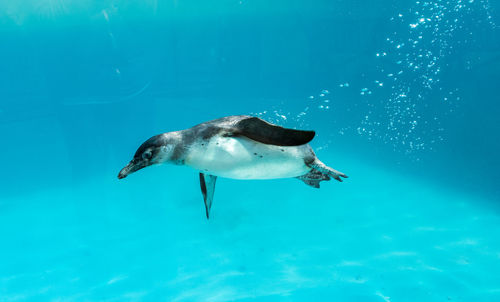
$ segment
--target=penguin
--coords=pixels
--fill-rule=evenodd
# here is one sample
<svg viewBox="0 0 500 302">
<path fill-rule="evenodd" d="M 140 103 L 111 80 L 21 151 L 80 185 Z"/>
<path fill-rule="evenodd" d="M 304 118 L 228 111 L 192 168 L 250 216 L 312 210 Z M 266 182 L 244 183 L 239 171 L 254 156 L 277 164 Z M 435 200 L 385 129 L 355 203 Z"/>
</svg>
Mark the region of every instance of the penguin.
<svg viewBox="0 0 500 302">
<path fill-rule="evenodd" d="M 122 179 L 139 170 L 152 165 L 167 163 L 187 166 L 199 171 L 200 184 L 205 206 L 206 217 L 209 219 L 217 177 L 247 180 L 259 179 L 296 178 L 313 188 L 320 188 L 320 181 L 328 181 L 332 178 L 340 181 L 348 176 L 327 166 L 319 160 L 308 143 L 314 138 L 316 132 L 283 128 L 253 116 L 239 115 L 225 117 L 202 123 L 188 129 L 160 134 L 152 137 L 144 142 L 137 150 L 133 158 L 118 174 L 118 178 Z"/>
</svg>

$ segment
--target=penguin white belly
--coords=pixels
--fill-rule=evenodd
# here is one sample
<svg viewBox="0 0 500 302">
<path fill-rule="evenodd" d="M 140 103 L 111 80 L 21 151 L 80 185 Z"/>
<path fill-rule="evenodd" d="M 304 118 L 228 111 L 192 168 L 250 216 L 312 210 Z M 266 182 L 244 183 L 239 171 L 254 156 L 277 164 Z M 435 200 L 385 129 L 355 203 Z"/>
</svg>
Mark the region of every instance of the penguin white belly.
<svg viewBox="0 0 500 302">
<path fill-rule="evenodd" d="M 238 179 L 263 179 L 286 178 L 301 176 L 307 173 L 312 169 L 304 163 L 304 158 L 312 152 L 311 148 L 307 145 L 295 146 L 288 147 L 263 144 L 244 137 L 225 137 L 217 136 L 207 141 L 200 141 L 193 144 L 189 149 L 185 158 L 185 164 L 204 173 L 222 177 Z"/>
</svg>

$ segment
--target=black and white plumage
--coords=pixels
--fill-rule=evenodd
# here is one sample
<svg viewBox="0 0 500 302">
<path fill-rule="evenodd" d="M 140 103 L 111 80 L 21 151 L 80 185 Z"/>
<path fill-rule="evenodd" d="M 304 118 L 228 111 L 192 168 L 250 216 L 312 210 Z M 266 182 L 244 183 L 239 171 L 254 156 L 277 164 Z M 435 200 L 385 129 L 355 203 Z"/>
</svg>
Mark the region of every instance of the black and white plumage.
<svg viewBox="0 0 500 302">
<path fill-rule="evenodd" d="M 200 171 L 200 182 L 208 219 L 212 201 L 217 177 L 240 179 L 259 179 L 298 178 L 308 185 L 319 189 L 319 183 L 333 178 L 339 181 L 346 175 L 327 166 L 318 159 L 308 143 L 314 138 L 315 132 L 283 128 L 269 123 L 256 117 L 242 115 L 225 117 L 200 124 L 191 128 L 179 131 L 165 133 L 151 137 L 139 147 L 130 163 L 120 171 L 118 178 L 121 179 L 138 170 L 153 164 L 168 163 L 188 166 Z"/>
</svg>

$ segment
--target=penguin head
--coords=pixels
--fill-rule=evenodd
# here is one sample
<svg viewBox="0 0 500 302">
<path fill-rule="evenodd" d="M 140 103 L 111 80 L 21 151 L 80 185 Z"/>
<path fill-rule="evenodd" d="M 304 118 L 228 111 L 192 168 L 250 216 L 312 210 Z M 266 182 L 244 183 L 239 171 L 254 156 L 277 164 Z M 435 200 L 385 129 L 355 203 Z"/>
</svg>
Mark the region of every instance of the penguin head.
<svg viewBox="0 0 500 302">
<path fill-rule="evenodd" d="M 121 179 L 139 170 L 152 165 L 172 161 L 173 152 L 175 144 L 175 135 L 172 133 L 166 133 L 158 135 L 152 137 L 143 143 L 137 150 L 133 158 L 119 173 L 117 178 Z"/>
</svg>

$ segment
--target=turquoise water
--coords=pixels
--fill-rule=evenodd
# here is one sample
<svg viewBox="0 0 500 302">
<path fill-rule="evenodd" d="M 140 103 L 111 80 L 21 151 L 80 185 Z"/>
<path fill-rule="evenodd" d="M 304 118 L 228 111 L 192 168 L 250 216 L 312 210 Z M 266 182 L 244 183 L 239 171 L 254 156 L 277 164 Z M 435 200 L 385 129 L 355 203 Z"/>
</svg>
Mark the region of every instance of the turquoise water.
<svg viewBox="0 0 500 302">
<path fill-rule="evenodd" d="M 483 1 L 386 1 L 374 3 L 366 1 L 220 1 L 212 3 L 201 1 L 0 1 L 0 156 L 3 160 L 0 177 L 0 301 L 452 301 L 500 301 L 500 260 L 499 117 L 500 45 L 498 3 Z M 116 176 L 142 142 L 155 134 L 187 128 L 213 118 L 248 113 L 287 127 L 315 130 L 317 134 L 311 145 L 322 162 L 351 176 L 343 182 L 323 182 L 319 191 L 293 179 L 243 181 L 218 178 L 210 220 L 206 219 L 197 171 L 184 167 L 163 165 L 144 169 L 120 181 Z"/>
</svg>

